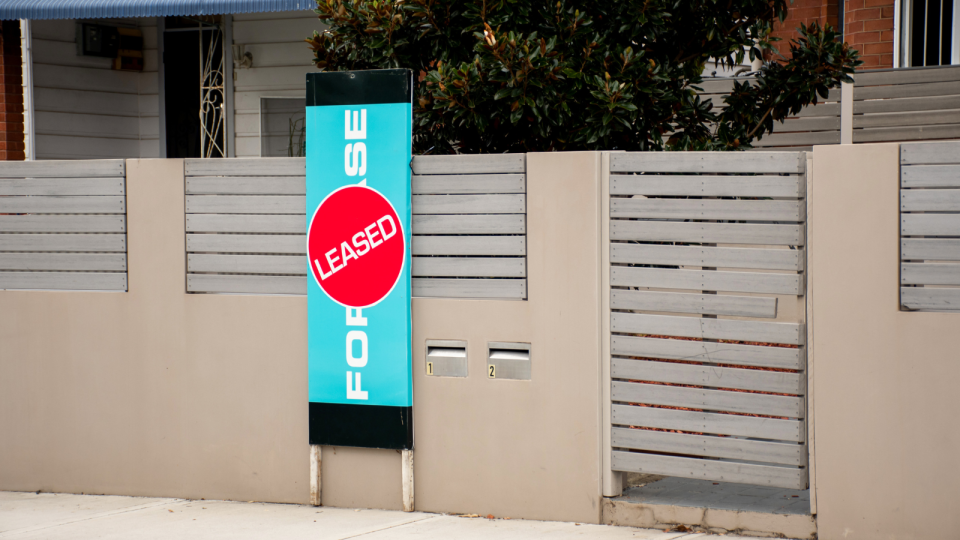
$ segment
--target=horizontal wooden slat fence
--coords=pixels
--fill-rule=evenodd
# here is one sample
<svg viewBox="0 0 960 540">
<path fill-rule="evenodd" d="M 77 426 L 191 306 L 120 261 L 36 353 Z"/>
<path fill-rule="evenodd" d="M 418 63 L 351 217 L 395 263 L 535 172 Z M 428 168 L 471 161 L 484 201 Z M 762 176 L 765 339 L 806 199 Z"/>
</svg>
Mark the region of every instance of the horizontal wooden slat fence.
<svg viewBox="0 0 960 540">
<path fill-rule="evenodd" d="M 903 308 L 909 310 L 944 311 L 960 311 L 960 142 L 902 143 L 900 153 L 901 173 L 900 200 L 901 236 L 900 301 Z"/>
<path fill-rule="evenodd" d="M 88 160 L 84 161 L 50 161 L 0 162 L 0 289 L 84 290 L 126 291 L 127 287 L 125 164 L 123 160 Z"/>
<path fill-rule="evenodd" d="M 527 294 L 526 270 L 526 183 L 525 154 L 503 154 L 499 155 L 419 156 L 413 160 L 412 196 L 413 200 L 413 296 L 525 299 Z"/>
<path fill-rule="evenodd" d="M 806 379 L 805 325 L 795 309 L 782 314 L 780 302 L 796 303 L 805 294 L 805 152 L 755 152 L 743 153 L 610 153 L 610 286 L 612 465 L 614 470 L 803 489 L 807 486 L 805 405 Z"/>
<path fill-rule="evenodd" d="M 526 218 L 525 158 L 524 154 L 467 156 L 418 156 L 413 160 L 412 279 L 414 297 L 526 298 Z M 301 158 L 261 158 L 257 159 L 185 160 L 188 292 L 199 293 L 306 294 L 307 283 L 305 197 L 305 160 Z"/>
<path fill-rule="evenodd" d="M 855 74 L 853 113 L 853 142 L 858 143 L 910 141 L 960 138 L 960 66 L 943 66 L 924 68 L 902 68 L 890 70 L 871 70 Z"/>
<path fill-rule="evenodd" d="M 783 123 L 775 122 L 773 133 L 753 142 L 753 146 L 758 149 L 809 150 L 813 145 L 840 144 L 840 89 L 832 89 L 826 99 L 819 98 L 816 106 L 808 106 L 801 110 L 796 117 L 789 117 Z M 713 101 L 715 110 L 725 108 L 722 98 L 732 92 L 735 82 L 753 83 L 754 79 L 750 77 L 741 78 L 718 77 L 705 79 L 699 86 L 703 91 L 700 95 L 701 99 Z"/>
</svg>

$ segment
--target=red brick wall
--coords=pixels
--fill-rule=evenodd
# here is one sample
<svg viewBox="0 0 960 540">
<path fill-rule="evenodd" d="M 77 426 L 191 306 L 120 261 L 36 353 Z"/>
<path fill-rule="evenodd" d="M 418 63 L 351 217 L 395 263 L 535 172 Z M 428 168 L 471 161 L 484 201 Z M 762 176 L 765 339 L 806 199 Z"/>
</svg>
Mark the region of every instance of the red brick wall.
<svg viewBox="0 0 960 540">
<path fill-rule="evenodd" d="M 802 24 L 809 26 L 816 21 L 821 25 L 829 24 L 834 27 L 838 27 L 838 0 L 788 0 L 787 7 L 787 18 L 781 23 L 776 23 L 772 35 L 782 40 L 774 44 L 784 57 L 789 57 L 790 41 L 799 37 L 798 30 Z"/>
<path fill-rule="evenodd" d="M 847 0 L 845 7 L 845 30 L 844 35 L 845 41 L 861 52 L 861 59 L 865 62 L 859 69 L 893 68 L 894 0 Z"/>
<path fill-rule="evenodd" d="M 860 51 L 864 63 L 861 69 L 893 68 L 893 42 L 894 0 L 845 0 L 844 5 L 844 40 Z M 799 36 L 797 30 L 802 23 L 807 25 L 816 22 L 836 27 L 838 23 L 838 0 L 788 0 L 787 18 L 781 23 L 776 24 L 773 35 L 782 39 L 776 45 L 784 56 L 788 55 L 790 40 Z"/>
<path fill-rule="evenodd" d="M 0 28 L 0 160 L 25 160 L 22 76 L 19 21 L 2 21 Z"/>
</svg>

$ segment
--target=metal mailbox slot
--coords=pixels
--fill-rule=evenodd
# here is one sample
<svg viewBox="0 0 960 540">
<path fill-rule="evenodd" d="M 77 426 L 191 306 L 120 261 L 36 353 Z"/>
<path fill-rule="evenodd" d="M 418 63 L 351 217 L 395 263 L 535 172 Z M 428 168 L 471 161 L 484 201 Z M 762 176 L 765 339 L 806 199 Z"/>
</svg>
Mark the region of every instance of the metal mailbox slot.
<svg viewBox="0 0 960 540">
<path fill-rule="evenodd" d="M 426 376 L 453 377 L 467 377 L 468 373 L 467 362 L 466 341 L 442 340 L 426 340 Z"/>
<path fill-rule="evenodd" d="M 488 356 L 487 377 L 493 379 L 531 380 L 531 345 L 527 343 L 488 342 Z"/>
</svg>

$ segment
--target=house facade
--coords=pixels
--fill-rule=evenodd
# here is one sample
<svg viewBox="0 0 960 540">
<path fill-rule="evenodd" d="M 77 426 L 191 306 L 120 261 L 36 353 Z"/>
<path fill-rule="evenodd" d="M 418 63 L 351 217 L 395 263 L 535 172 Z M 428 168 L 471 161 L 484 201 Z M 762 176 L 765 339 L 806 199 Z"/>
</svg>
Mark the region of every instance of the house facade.
<svg viewBox="0 0 960 540">
<path fill-rule="evenodd" d="M 310 9 L 315 3 L 305 0 L 221 3 L 226 13 L 210 13 L 209 5 L 167 14 L 162 2 L 144 2 L 141 11 L 153 9 L 157 16 L 135 17 L 108 16 L 76 1 L 75 18 L 58 18 L 62 12 L 12 7 L 4 8 L 3 18 L 22 17 L 3 22 L 4 124 L 0 140 L 6 143 L 6 159 L 73 159 L 185 157 L 245 157 L 301 155 L 305 73 L 314 70 L 311 49 L 302 41 L 323 26 Z M 94 50 L 99 39 L 104 50 Z"/>
<path fill-rule="evenodd" d="M 266 157 L 303 155 L 305 74 L 314 70 L 311 51 L 303 40 L 324 27 L 313 12 L 313 0 L 279 0 L 200 2 L 185 7 L 157 0 L 141 0 L 122 7 L 102 7 L 90 0 L 64 1 L 16 2 L 0 7 L 3 117 L 0 121 L 0 156 L 4 159 L 63 159 L 189 157 Z M 865 70 L 935 68 L 929 74 L 879 73 L 857 82 L 881 86 L 906 82 L 912 86 L 891 97 L 878 90 L 865 90 L 854 100 L 871 100 L 876 92 L 882 98 L 910 98 L 901 105 L 863 105 L 850 114 L 885 114 L 851 122 L 847 131 L 879 129 L 878 134 L 852 134 L 853 142 L 944 139 L 960 137 L 960 91 L 948 84 L 958 79 L 960 59 L 960 0 L 793 0 L 788 6 L 788 17 L 776 27 L 781 49 L 787 50 L 800 25 L 817 22 L 843 28 L 843 38 L 861 52 Z M 815 144 L 836 144 L 841 142 L 840 91 L 834 91 L 821 107 L 804 112 L 755 145 L 767 148 L 808 149 Z M 708 66 L 704 95 L 718 100 L 730 89 L 730 76 L 745 70 Z"/>
</svg>

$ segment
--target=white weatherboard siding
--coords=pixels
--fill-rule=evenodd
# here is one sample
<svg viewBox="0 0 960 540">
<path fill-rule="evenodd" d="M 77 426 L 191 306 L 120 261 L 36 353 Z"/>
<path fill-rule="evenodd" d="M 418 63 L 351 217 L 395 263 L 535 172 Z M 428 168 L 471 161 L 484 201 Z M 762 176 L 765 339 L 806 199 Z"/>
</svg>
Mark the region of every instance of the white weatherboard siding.
<svg viewBox="0 0 960 540">
<path fill-rule="evenodd" d="M 36 148 L 36 159 L 81 159 L 159 157 L 159 117 L 157 33 L 156 19 L 107 19 L 94 21 L 102 24 L 135 25 L 144 33 L 144 72 L 112 70 L 112 59 L 76 55 L 76 20 L 32 20 Z"/>
<path fill-rule="evenodd" d="M 291 12 L 237 14 L 233 16 L 233 33 L 234 45 L 243 46 L 243 51 L 252 54 L 252 67 L 235 69 L 235 145 L 237 157 L 258 157 L 261 151 L 260 132 L 260 97 L 305 97 L 305 73 L 315 71 L 312 50 L 303 40 L 311 36 L 314 30 L 320 30 L 324 27 L 312 11 Z M 271 131 L 286 131 L 285 122 L 278 122 L 278 126 L 271 127 Z M 242 53 L 235 56 L 240 60 Z"/>
</svg>

